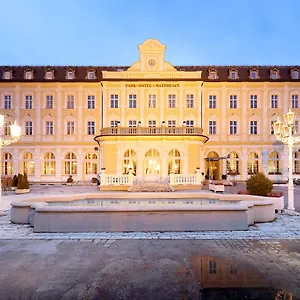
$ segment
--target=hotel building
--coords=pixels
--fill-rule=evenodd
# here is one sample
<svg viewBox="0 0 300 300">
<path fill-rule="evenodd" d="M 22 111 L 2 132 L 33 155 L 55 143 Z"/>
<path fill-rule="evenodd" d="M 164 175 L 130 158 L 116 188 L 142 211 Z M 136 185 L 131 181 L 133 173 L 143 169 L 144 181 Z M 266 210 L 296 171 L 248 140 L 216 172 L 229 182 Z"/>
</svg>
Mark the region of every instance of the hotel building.
<svg viewBox="0 0 300 300">
<path fill-rule="evenodd" d="M 9 124 L 15 121 L 22 126 L 22 137 L 18 143 L 2 148 L 2 174 L 9 175 L 26 172 L 31 182 L 65 182 L 70 173 L 76 181 L 88 181 L 103 169 L 107 175 L 124 176 L 129 173 L 138 176 L 153 174 L 165 177 L 172 173 L 188 177 L 197 171 L 219 180 L 222 175 L 236 173 L 235 179 L 244 180 L 258 171 L 263 172 L 274 180 L 286 180 L 288 176 L 288 148 L 278 141 L 272 132 L 272 123 L 291 108 L 296 114 L 295 134 L 299 129 L 300 66 L 174 66 L 165 60 L 165 46 L 155 39 L 149 39 L 139 46 L 139 59 L 129 67 L 105 66 L 0 66 L 0 113 L 5 115 L 5 126 L 1 129 L 3 138 L 9 135 Z M 300 146 L 295 145 L 293 156 L 293 171 L 296 178 L 300 171 Z"/>
</svg>

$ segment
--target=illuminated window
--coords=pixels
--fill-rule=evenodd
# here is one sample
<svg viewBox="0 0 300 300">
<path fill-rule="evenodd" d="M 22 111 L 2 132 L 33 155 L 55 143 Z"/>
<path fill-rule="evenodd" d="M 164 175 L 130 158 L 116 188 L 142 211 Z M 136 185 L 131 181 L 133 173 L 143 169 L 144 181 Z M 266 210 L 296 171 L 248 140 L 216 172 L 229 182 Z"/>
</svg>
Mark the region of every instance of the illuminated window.
<svg viewBox="0 0 300 300">
<path fill-rule="evenodd" d="M 250 152 L 248 157 L 247 166 L 248 174 L 250 175 L 255 174 L 259 172 L 259 157 L 257 153 L 255 152 Z"/>
<path fill-rule="evenodd" d="M 10 153 L 3 153 L 2 158 L 2 174 L 5 175 L 12 175 L 13 173 L 13 165 L 12 154 Z"/>
<path fill-rule="evenodd" d="M 64 175 L 73 175 L 77 174 L 77 163 L 76 156 L 75 154 L 71 152 L 72 153 L 67 153 L 64 159 Z"/>
<path fill-rule="evenodd" d="M 240 165 L 239 161 L 239 157 L 238 153 L 234 152 L 230 152 L 227 156 L 227 172 L 231 172 L 239 174 L 239 165 Z"/>
<path fill-rule="evenodd" d="M 55 155 L 51 152 L 49 152 L 44 155 L 43 168 L 43 174 L 46 175 L 55 175 L 56 171 L 56 166 Z"/>
<path fill-rule="evenodd" d="M 130 169 L 132 170 L 133 175 L 136 175 L 137 165 L 137 160 L 136 153 L 134 150 L 130 149 L 131 150 L 127 150 L 124 154 L 123 165 L 123 174 L 128 174 Z"/>
<path fill-rule="evenodd" d="M 26 173 L 28 175 L 34 175 L 34 171 L 35 167 L 33 154 L 29 152 L 26 152 L 23 156 L 23 173 Z"/>
<path fill-rule="evenodd" d="M 269 154 L 268 165 L 268 174 L 277 174 L 281 173 L 279 171 L 280 164 L 279 163 L 279 156 L 277 152 L 274 151 Z"/>
<path fill-rule="evenodd" d="M 181 165 L 180 152 L 176 149 L 172 149 L 168 154 L 168 176 L 170 173 L 179 174 L 181 173 Z"/>
<path fill-rule="evenodd" d="M 98 164 L 97 159 L 97 155 L 94 153 L 88 153 L 85 157 L 85 174 L 96 174 L 98 173 L 97 168 Z"/>
</svg>

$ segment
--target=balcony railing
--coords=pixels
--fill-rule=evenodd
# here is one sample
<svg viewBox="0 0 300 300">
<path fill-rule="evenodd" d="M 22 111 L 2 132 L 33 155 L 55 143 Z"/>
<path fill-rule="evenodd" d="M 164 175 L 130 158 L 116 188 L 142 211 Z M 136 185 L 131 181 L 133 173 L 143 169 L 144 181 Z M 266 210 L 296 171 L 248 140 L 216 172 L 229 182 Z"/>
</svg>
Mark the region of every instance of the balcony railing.
<svg viewBox="0 0 300 300">
<path fill-rule="evenodd" d="M 190 135 L 201 136 L 203 132 L 203 128 L 193 127 L 109 127 L 107 128 L 103 128 L 100 132 L 100 136 L 104 136 L 115 135 L 123 136 L 132 135 L 137 136 L 141 135 L 145 136 L 166 135 Z"/>
</svg>

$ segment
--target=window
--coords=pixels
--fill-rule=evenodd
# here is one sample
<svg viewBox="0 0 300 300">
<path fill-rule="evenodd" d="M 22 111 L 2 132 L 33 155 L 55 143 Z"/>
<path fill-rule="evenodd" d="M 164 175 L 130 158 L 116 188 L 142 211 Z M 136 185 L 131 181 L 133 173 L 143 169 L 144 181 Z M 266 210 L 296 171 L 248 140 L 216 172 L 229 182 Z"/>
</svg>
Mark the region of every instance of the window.
<svg viewBox="0 0 300 300">
<path fill-rule="evenodd" d="M 56 171 L 56 166 L 55 155 L 53 153 L 49 152 L 44 155 L 43 170 L 43 174 L 46 175 L 55 175 Z"/>
<path fill-rule="evenodd" d="M 230 95 L 230 108 L 237 108 L 237 95 Z"/>
<path fill-rule="evenodd" d="M 118 95 L 111 95 L 110 98 L 110 104 L 111 102 L 110 107 L 113 108 L 118 108 Z"/>
<path fill-rule="evenodd" d="M 234 80 L 237 79 L 237 72 L 233 71 L 230 73 L 230 79 Z"/>
<path fill-rule="evenodd" d="M 156 120 L 148 120 L 148 127 L 156 127 Z"/>
<path fill-rule="evenodd" d="M 216 107 L 216 95 L 209 95 L 209 108 L 215 109 Z"/>
<path fill-rule="evenodd" d="M 4 100 L 4 109 L 10 109 L 12 108 L 12 104 L 11 97 L 10 95 L 5 95 Z"/>
<path fill-rule="evenodd" d="M 257 108 L 257 95 L 250 95 L 250 108 Z"/>
<path fill-rule="evenodd" d="M 133 150 L 129 149 L 124 153 L 123 164 L 123 174 L 128 174 L 130 169 L 131 171 L 132 169 L 133 174 L 136 175 L 137 167 L 137 161 L 136 152 Z"/>
<path fill-rule="evenodd" d="M 194 120 L 186 120 L 186 127 L 194 127 Z"/>
<path fill-rule="evenodd" d="M 238 153 L 234 152 L 230 152 L 227 156 L 227 173 L 232 174 L 234 173 L 239 174 L 239 157 Z"/>
<path fill-rule="evenodd" d="M 172 149 L 168 154 L 168 176 L 170 173 L 179 174 L 181 173 L 181 169 L 180 152 L 176 149 Z"/>
<path fill-rule="evenodd" d="M 88 104 L 87 102 L 88 109 L 95 109 L 95 96 L 93 95 L 88 95 Z"/>
<path fill-rule="evenodd" d="M 97 174 L 97 155 L 93 153 L 88 153 L 85 157 L 85 174 Z"/>
<path fill-rule="evenodd" d="M 7 136 L 11 135 L 10 124 L 11 126 L 11 121 L 8 121 L 4 123 L 4 135 Z"/>
<path fill-rule="evenodd" d="M 176 120 L 168 120 L 168 127 L 176 127 Z"/>
<path fill-rule="evenodd" d="M 25 95 L 25 109 L 32 109 L 32 97 L 31 95 L 27 95 L 26 97 Z"/>
<path fill-rule="evenodd" d="M 255 80 L 255 79 L 259 79 L 258 72 L 258 70 L 250 70 L 250 74 L 249 78 Z"/>
<path fill-rule="evenodd" d="M 257 133 L 257 121 L 250 121 L 250 134 L 252 135 L 256 135 Z"/>
<path fill-rule="evenodd" d="M 248 158 L 247 165 L 248 175 L 250 175 L 255 174 L 259 172 L 259 157 L 257 153 L 255 152 L 250 152 Z"/>
<path fill-rule="evenodd" d="M 74 95 L 68 95 L 67 98 L 67 109 L 74 109 Z"/>
<path fill-rule="evenodd" d="M 95 121 L 88 121 L 87 124 L 87 134 L 90 135 L 94 135 L 95 133 Z"/>
<path fill-rule="evenodd" d="M 53 121 L 46 121 L 46 135 L 52 135 L 54 134 Z"/>
<path fill-rule="evenodd" d="M 194 95 L 192 94 L 187 94 L 186 97 L 186 107 L 189 108 L 194 108 Z"/>
<path fill-rule="evenodd" d="M 217 265 L 215 261 L 209 261 L 209 274 L 216 274 L 217 272 Z"/>
<path fill-rule="evenodd" d="M 293 153 L 293 174 L 300 174 L 300 151 L 296 151 L 294 152 Z"/>
<path fill-rule="evenodd" d="M 93 71 L 89 71 L 88 74 L 87 78 L 90 80 L 96 79 L 95 78 L 95 72 Z"/>
<path fill-rule="evenodd" d="M 232 80 L 240 79 L 239 78 L 238 73 L 238 69 L 236 68 L 230 68 L 229 70 L 229 74 L 228 78 Z"/>
<path fill-rule="evenodd" d="M 28 175 L 34 175 L 34 163 L 33 154 L 29 152 L 26 152 L 23 156 L 23 173 L 26 173 Z"/>
<path fill-rule="evenodd" d="M 279 174 L 279 156 L 277 152 L 274 151 L 269 154 L 268 165 L 268 174 Z"/>
<path fill-rule="evenodd" d="M 150 94 L 148 98 L 148 108 L 156 108 L 156 95 L 154 94 Z"/>
<path fill-rule="evenodd" d="M 3 77 L 2 78 L 6 80 L 12 79 L 12 70 L 5 70 L 3 73 Z"/>
<path fill-rule="evenodd" d="M 5 175 L 12 175 L 13 171 L 13 165 L 12 154 L 8 153 L 3 153 L 2 160 L 2 174 Z"/>
<path fill-rule="evenodd" d="M 298 95 L 292 95 L 292 106 L 291 104 L 292 108 L 298 108 Z"/>
<path fill-rule="evenodd" d="M 232 265 L 230 265 L 230 274 L 235 275 L 237 274 L 237 269 Z"/>
<path fill-rule="evenodd" d="M 134 94 L 130 95 L 129 96 L 129 108 L 136 108 L 137 106 L 137 96 Z"/>
<path fill-rule="evenodd" d="M 25 135 L 33 135 L 33 125 L 32 121 L 26 121 L 25 124 Z"/>
<path fill-rule="evenodd" d="M 46 71 L 45 75 L 45 79 L 51 80 L 54 79 L 53 71 L 49 70 L 50 71 Z"/>
<path fill-rule="evenodd" d="M 291 78 L 294 79 L 299 79 L 299 71 L 296 69 L 292 70 L 291 71 Z"/>
<path fill-rule="evenodd" d="M 53 109 L 53 96 L 51 95 L 47 95 L 46 98 L 46 109 Z"/>
<path fill-rule="evenodd" d="M 168 107 L 171 108 L 175 108 L 176 106 L 176 95 L 172 94 L 168 95 Z"/>
<path fill-rule="evenodd" d="M 31 71 L 26 71 L 24 77 L 24 79 L 29 80 L 33 79 L 33 72 Z"/>
<path fill-rule="evenodd" d="M 72 175 L 77 174 L 77 164 L 76 155 L 73 153 L 67 153 L 64 159 L 64 175 Z"/>
<path fill-rule="evenodd" d="M 74 135 L 75 133 L 75 122 L 73 121 L 68 121 L 67 124 L 67 135 Z"/>
<path fill-rule="evenodd" d="M 299 126 L 299 122 L 300 121 L 296 120 L 295 119 L 294 126 L 292 129 L 292 134 L 299 134 L 299 129 L 298 131 Z"/>
<path fill-rule="evenodd" d="M 271 108 L 278 108 L 278 96 L 276 95 L 271 95 Z"/>
<path fill-rule="evenodd" d="M 111 123 L 111 127 L 118 127 L 119 121 L 117 120 L 112 120 Z"/>
<path fill-rule="evenodd" d="M 135 120 L 129 120 L 129 127 L 137 127 L 137 121 Z"/>
<path fill-rule="evenodd" d="M 237 134 L 237 121 L 230 121 L 230 128 L 229 133 L 232 135 Z"/>
<path fill-rule="evenodd" d="M 210 79 L 214 80 L 219 78 L 217 74 L 217 71 L 214 69 L 209 69 L 209 74 L 208 79 Z"/>
<path fill-rule="evenodd" d="M 75 72 L 71 70 L 68 70 L 66 74 L 66 79 L 67 79 L 71 80 L 75 78 Z"/>
<path fill-rule="evenodd" d="M 275 80 L 280 78 L 279 74 L 279 70 L 275 69 L 271 69 L 270 72 L 270 79 L 274 79 Z"/>
<path fill-rule="evenodd" d="M 209 121 L 209 134 L 214 135 L 212 134 L 216 134 L 216 121 Z"/>
</svg>

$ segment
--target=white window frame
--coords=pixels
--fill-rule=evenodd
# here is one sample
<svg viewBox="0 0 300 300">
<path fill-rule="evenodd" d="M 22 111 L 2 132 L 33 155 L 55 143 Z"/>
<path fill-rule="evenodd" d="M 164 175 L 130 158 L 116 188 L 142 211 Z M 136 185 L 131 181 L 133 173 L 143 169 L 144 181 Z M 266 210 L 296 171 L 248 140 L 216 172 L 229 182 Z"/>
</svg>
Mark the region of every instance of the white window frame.
<svg viewBox="0 0 300 300">
<path fill-rule="evenodd" d="M 131 108 L 137 108 L 137 95 L 135 94 L 129 94 L 128 97 L 128 107 Z"/>
<path fill-rule="evenodd" d="M 186 123 L 186 127 L 194 127 L 194 120 L 187 120 L 185 121 Z"/>
<path fill-rule="evenodd" d="M 32 95 L 26 95 L 25 98 L 25 109 L 31 109 L 33 108 L 33 104 L 32 99 L 33 98 Z"/>
<path fill-rule="evenodd" d="M 95 95 L 88 95 L 87 98 L 87 108 L 90 109 L 95 109 Z"/>
<path fill-rule="evenodd" d="M 156 120 L 148 120 L 148 127 L 151 127 L 152 128 L 157 126 L 157 124 Z"/>
<path fill-rule="evenodd" d="M 67 95 L 67 109 L 74 109 L 75 107 L 75 102 L 74 98 L 75 99 L 74 95 Z"/>
<path fill-rule="evenodd" d="M 46 121 L 46 122 L 45 126 L 46 124 L 45 131 L 45 135 L 54 135 L 54 122 L 52 121 Z"/>
<path fill-rule="evenodd" d="M 129 120 L 128 123 L 129 127 L 137 127 L 137 121 L 135 120 Z"/>
<path fill-rule="evenodd" d="M 88 121 L 87 124 L 87 135 L 95 135 L 95 131 L 96 131 L 95 129 L 96 125 L 95 121 Z"/>
<path fill-rule="evenodd" d="M 110 108 L 119 108 L 119 95 L 117 94 L 111 94 L 110 97 Z"/>
<path fill-rule="evenodd" d="M 167 121 L 168 125 L 166 126 L 171 127 L 176 127 L 176 120 L 169 120 Z"/>
<path fill-rule="evenodd" d="M 117 120 L 111 120 L 110 123 L 110 127 L 115 128 L 113 127 L 118 127 L 119 121 Z"/>
<path fill-rule="evenodd" d="M 250 108 L 258 108 L 258 96 L 254 94 L 250 95 Z"/>
<path fill-rule="evenodd" d="M 229 123 L 229 133 L 230 135 L 234 135 L 238 134 L 237 129 L 237 121 L 235 120 L 231 120 Z"/>
<path fill-rule="evenodd" d="M 4 98 L 4 109 L 12 109 L 12 99 L 11 95 L 5 95 Z"/>
<path fill-rule="evenodd" d="M 46 95 L 46 107 L 44 108 L 49 109 L 54 109 L 54 102 L 53 97 L 54 99 L 53 95 Z"/>
<path fill-rule="evenodd" d="M 95 76 L 96 78 L 95 73 L 95 71 L 88 71 L 87 78 L 87 79 L 92 80 L 96 79 Z"/>
<path fill-rule="evenodd" d="M 209 120 L 208 129 L 209 127 L 209 134 L 212 135 L 216 135 L 217 133 L 217 124 L 216 120 Z"/>
<path fill-rule="evenodd" d="M 292 99 L 291 107 L 294 108 L 299 108 L 298 98 L 299 98 L 297 94 L 294 94 L 290 97 L 292 98 L 291 101 Z"/>
<path fill-rule="evenodd" d="M 32 136 L 33 134 L 33 122 L 31 121 L 25 121 L 25 135 L 28 136 Z"/>
<path fill-rule="evenodd" d="M 249 124 L 249 134 L 252 135 L 257 135 L 258 133 L 258 121 L 254 120 L 251 120 Z"/>
<path fill-rule="evenodd" d="M 156 94 L 149 94 L 148 97 L 148 108 L 156 108 L 157 101 L 157 97 Z"/>
<path fill-rule="evenodd" d="M 186 97 L 186 107 L 189 108 L 194 108 L 194 103 L 195 105 L 194 100 L 194 94 L 187 94 Z"/>
<path fill-rule="evenodd" d="M 271 108 L 278 108 L 278 95 L 274 94 L 272 94 L 271 97 Z"/>
<path fill-rule="evenodd" d="M 232 109 L 236 109 L 237 107 L 237 95 L 230 95 L 230 100 L 229 107 Z"/>
<path fill-rule="evenodd" d="M 75 122 L 73 121 L 67 121 L 67 126 L 66 130 L 67 128 L 66 134 L 69 135 L 75 135 Z"/>
<path fill-rule="evenodd" d="M 25 71 L 24 78 L 24 79 L 28 80 L 32 80 L 33 78 L 33 72 L 31 71 Z"/>
<path fill-rule="evenodd" d="M 176 94 L 169 94 L 168 97 L 168 108 L 176 108 Z"/>
</svg>

